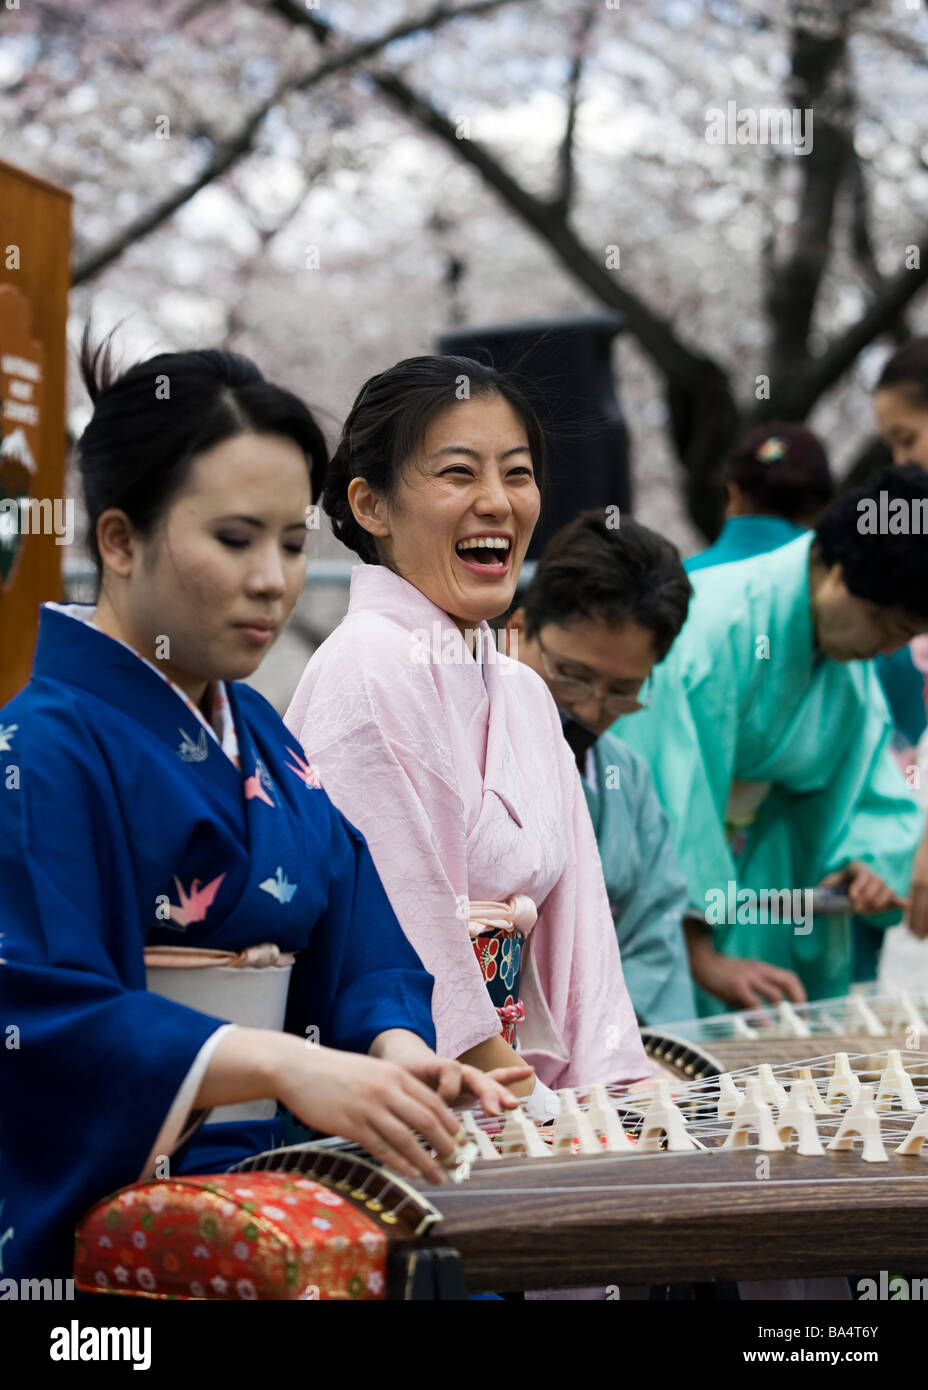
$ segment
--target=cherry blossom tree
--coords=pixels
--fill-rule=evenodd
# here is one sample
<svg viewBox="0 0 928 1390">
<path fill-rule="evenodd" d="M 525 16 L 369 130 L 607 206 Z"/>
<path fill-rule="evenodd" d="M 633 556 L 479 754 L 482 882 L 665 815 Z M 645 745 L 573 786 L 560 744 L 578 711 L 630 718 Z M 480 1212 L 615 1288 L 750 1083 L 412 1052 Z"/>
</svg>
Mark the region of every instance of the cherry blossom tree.
<svg viewBox="0 0 928 1390">
<path fill-rule="evenodd" d="M 846 472 L 872 434 L 865 388 L 880 352 L 924 323 L 921 292 L 928 269 L 928 117 L 921 99 L 928 29 L 922 8 L 860 0 L 659 0 L 646 6 L 602 0 L 365 0 L 137 3 L 22 0 L 0 26 L 0 133 L 12 159 L 75 193 L 74 320 L 119 321 L 127 355 L 188 341 L 222 341 L 253 354 L 267 371 L 307 396 L 333 430 L 363 377 L 409 351 L 428 350 L 447 324 L 557 315 L 607 306 L 626 316 L 616 358 L 635 449 L 639 510 L 690 546 L 719 523 L 719 466 L 736 433 L 763 417 L 811 418 Z M 763 139 L 763 112 L 792 112 L 810 139 Z"/>
</svg>

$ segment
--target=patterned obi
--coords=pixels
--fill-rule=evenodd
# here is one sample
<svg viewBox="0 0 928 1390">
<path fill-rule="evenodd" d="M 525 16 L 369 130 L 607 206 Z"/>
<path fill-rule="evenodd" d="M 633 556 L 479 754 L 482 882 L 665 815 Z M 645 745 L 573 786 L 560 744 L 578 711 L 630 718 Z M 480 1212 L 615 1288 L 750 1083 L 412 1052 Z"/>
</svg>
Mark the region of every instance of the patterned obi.
<svg viewBox="0 0 928 1390">
<path fill-rule="evenodd" d="M 516 895 L 503 902 L 469 901 L 469 932 L 477 959 L 491 999 L 501 1020 L 503 1037 L 510 1046 L 515 1046 L 516 1027 L 525 1017 L 524 1007 L 519 997 L 519 990 L 522 956 L 526 938 L 537 918 L 537 910 L 531 899 L 523 895 Z"/>
</svg>

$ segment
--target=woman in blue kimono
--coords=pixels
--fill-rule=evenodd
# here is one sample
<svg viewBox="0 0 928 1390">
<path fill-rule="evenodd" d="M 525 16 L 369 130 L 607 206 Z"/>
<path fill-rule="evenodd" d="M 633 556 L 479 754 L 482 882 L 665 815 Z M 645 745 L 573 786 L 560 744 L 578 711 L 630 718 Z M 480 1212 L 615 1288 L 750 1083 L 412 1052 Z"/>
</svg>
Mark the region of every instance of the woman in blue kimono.
<svg viewBox="0 0 928 1390">
<path fill-rule="evenodd" d="M 111 380 L 108 358 L 84 349 L 84 374 L 96 408 L 78 448 L 92 551 L 102 578 L 96 607 L 44 605 L 32 680 L 0 713 L 0 1019 L 4 1032 L 0 1112 L 0 1273 L 26 1278 L 68 1274 L 73 1225 L 96 1199 L 143 1176 L 217 1169 L 282 1141 L 279 1103 L 308 1127 L 354 1139 L 400 1173 L 442 1177 L 414 1130 L 444 1157 L 458 1124 L 447 1103 L 471 1089 L 493 1113 L 515 1102 L 498 1082 L 525 1077 L 524 1068 L 488 1075 L 436 1057 L 430 1005 L 433 982 L 397 924 L 362 837 L 335 809 L 273 709 L 245 684 L 291 612 L 304 580 L 307 512 L 326 465 L 324 441 L 308 409 L 239 356 L 216 351 L 160 355 Z M 237 954 L 264 945 L 264 959 L 295 958 L 277 1026 L 231 1026 L 224 1008 L 204 1011 L 146 989 L 145 948 L 179 946 Z M 235 1119 L 203 1127 L 184 1145 L 190 1117 L 216 1106 L 239 1106 Z"/>
</svg>

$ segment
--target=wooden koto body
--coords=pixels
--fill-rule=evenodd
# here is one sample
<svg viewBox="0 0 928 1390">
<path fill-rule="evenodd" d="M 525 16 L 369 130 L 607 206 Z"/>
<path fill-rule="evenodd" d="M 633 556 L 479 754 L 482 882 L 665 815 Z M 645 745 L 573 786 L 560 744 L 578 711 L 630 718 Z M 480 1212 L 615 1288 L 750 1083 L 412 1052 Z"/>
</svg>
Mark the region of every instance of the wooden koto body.
<svg viewBox="0 0 928 1390">
<path fill-rule="evenodd" d="M 438 1188 L 405 1180 L 397 1187 L 402 1213 L 422 1199 L 431 1209 L 413 1222 L 395 1220 L 389 1232 L 391 1265 L 404 1273 L 391 1284 L 409 1291 L 411 1270 L 455 1266 L 459 1287 L 470 1292 L 746 1280 L 866 1274 L 883 1269 L 919 1274 L 928 1269 L 928 1052 L 877 1051 L 868 1037 L 865 1050 L 823 1054 L 763 1062 L 722 1075 L 706 1054 L 676 1055 L 681 1081 L 657 1080 L 650 1099 L 621 1086 L 591 1088 L 589 1101 L 564 1090 L 562 1117 L 547 1133 L 548 1149 L 535 1128 L 511 1116 L 499 1137 L 502 1156 L 491 1158 L 489 1136 L 501 1122 L 470 1118 L 471 1148 L 459 1182 Z M 246 1159 L 240 1169 L 317 1164 L 313 1146 Z M 623 1125 L 605 1148 L 581 1112 L 604 1125 L 612 1109 Z M 352 1176 L 340 1186 L 354 1198 L 364 1198 L 369 1190 Z M 805 1152 L 796 1152 L 793 1119 L 803 1127 Z"/>
<path fill-rule="evenodd" d="M 900 1034 L 877 1040 L 864 1036 L 831 1036 L 813 1039 L 781 1038 L 768 1040 L 754 1039 L 733 1039 L 704 1045 L 723 1070 L 734 1071 L 757 1066 L 762 1063 L 796 1063 L 809 1056 L 811 1051 L 827 1048 L 828 1052 L 845 1052 L 851 1055 L 873 1053 L 877 1046 L 882 1051 L 887 1048 L 906 1049 L 906 1038 Z"/>
<path fill-rule="evenodd" d="M 928 1265 L 928 1157 L 901 1157 L 890 1151 L 888 1164 L 864 1164 L 858 1153 L 830 1153 L 820 1158 L 799 1157 L 795 1152 L 761 1154 L 757 1149 L 727 1151 L 708 1149 L 696 1153 L 478 1161 L 466 1182 L 453 1188 L 421 1188 L 444 1218 L 430 1241 L 411 1241 L 412 1246 L 437 1242 L 458 1252 L 471 1291 L 597 1285 L 648 1284 L 866 1273 L 875 1269 L 924 1273 Z"/>
<path fill-rule="evenodd" d="M 906 1049 L 907 1039 L 901 1032 L 878 1039 L 864 1035 L 824 1035 L 813 1038 L 780 1037 L 760 1038 L 729 1037 L 722 1040 L 702 1040 L 697 1042 L 657 1029 L 642 1029 L 642 1039 L 647 1055 L 671 1073 L 687 1082 L 717 1076 L 726 1071 L 736 1071 L 765 1063 L 778 1064 L 797 1063 L 817 1052 L 845 1052 L 851 1055 L 876 1057 L 887 1048 Z"/>
</svg>

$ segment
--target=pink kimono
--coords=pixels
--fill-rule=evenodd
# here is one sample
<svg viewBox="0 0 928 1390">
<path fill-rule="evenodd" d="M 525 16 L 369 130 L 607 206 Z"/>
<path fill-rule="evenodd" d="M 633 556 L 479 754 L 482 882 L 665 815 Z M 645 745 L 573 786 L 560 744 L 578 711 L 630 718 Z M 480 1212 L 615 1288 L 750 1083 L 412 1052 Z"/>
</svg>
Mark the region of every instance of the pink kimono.
<svg viewBox="0 0 928 1390">
<path fill-rule="evenodd" d="M 500 1020 L 490 998 L 467 930 L 473 904 L 524 896 L 538 909 L 523 955 L 521 994 L 526 1020 L 518 1025 L 518 1045 L 543 1082 L 554 1088 L 651 1075 L 625 984 L 594 834 L 574 759 L 562 735 L 557 710 L 543 681 L 528 667 L 499 654 L 486 622 L 480 626 L 480 664 L 447 614 L 406 581 L 382 566 L 358 566 L 352 572 L 349 613 L 309 662 L 285 718 L 338 809 L 363 832 L 400 924 L 436 982 L 432 1002 L 439 1054 L 455 1057 L 500 1032 Z"/>
</svg>

